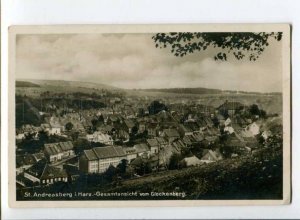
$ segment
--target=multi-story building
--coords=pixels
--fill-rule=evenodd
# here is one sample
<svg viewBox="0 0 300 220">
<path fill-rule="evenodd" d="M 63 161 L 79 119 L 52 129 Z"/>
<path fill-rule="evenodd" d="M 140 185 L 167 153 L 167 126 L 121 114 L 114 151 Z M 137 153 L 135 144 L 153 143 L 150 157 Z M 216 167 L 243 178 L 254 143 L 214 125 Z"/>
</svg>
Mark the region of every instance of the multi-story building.
<svg viewBox="0 0 300 220">
<path fill-rule="evenodd" d="M 132 147 L 124 147 L 123 149 L 125 152 L 127 156 L 127 159 L 128 163 L 132 163 L 130 162 L 137 158 L 138 155 L 136 149 Z"/>
<path fill-rule="evenodd" d="M 84 172 L 87 173 L 104 173 L 111 165 L 115 167 L 124 159 L 127 159 L 127 156 L 122 147 L 118 146 L 108 146 L 106 147 L 99 147 L 93 148 L 89 150 L 84 150 L 84 152 L 81 156 L 79 162 L 79 169 Z"/>
</svg>

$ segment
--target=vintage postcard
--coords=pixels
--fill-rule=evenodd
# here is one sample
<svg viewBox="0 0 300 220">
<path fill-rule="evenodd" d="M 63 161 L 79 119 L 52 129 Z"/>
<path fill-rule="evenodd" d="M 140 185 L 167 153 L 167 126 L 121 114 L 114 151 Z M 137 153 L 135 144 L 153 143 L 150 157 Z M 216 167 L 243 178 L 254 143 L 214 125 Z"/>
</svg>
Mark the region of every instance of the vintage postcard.
<svg viewBox="0 0 300 220">
<path fill-rule="evenodd" d="M 290 178 L 291 174 L 290 159 L 291 133 L 290 70 L 290 26 L 286 24 L 205 24 L 201 25 L 88 25 L 54 26 L 10 26 L 9 75 L 9 110 L 9 203 L 11 207 L 101 207 L 231 205 L 256 205 L 289 204 L 291 196 Z"/>
</svg>

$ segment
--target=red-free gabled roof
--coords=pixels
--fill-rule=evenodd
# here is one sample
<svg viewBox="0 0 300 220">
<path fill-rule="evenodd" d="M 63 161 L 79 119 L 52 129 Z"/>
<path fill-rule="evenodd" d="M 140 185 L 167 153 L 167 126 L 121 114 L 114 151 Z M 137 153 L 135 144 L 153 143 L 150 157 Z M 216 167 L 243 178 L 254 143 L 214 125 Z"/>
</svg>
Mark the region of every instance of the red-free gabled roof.
<svg viewBox="0 0 300 220">
<path fill-rule="evenodd" d="M 109 146 L 105 147 L 97 147 L 90 150 L 85 150 L 84 153 L 88 160 L 95 160 L 108 158 L 121 157 L 126 156 L 126 154 L 122 148 L 123 147 L 117 146 Z"/>
<path fill-rule="evenodd" d="M 47 144 L 44 145 L 46 153 L 49 155 L 55 155 L 65 151 L 71 150 L 73 149 L 73 145 L 71 141 L 67 141 L 69 142 L 63 142 Z"/>
</svg>

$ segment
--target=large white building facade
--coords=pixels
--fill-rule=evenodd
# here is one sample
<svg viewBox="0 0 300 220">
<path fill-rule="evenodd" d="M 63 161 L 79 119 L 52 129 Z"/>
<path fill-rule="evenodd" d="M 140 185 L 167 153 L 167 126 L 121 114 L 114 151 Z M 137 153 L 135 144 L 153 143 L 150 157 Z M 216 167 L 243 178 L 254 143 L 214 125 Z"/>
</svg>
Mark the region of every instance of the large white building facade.
<svg viewBox="0 0 300 220">
<path fill-rule="evenodd" d="M 124 151 L 121 146 L 109 146 L 105 147 L 97 147 L 89 150 L 85 150 L 83 154 L 81 156 L 79 160 L 79 168 L 82 172 L 89 173 L 104 173 L 111 165 L 115 167 L 124 159 L 127 159 L 126 153 Z"/>
</svg>

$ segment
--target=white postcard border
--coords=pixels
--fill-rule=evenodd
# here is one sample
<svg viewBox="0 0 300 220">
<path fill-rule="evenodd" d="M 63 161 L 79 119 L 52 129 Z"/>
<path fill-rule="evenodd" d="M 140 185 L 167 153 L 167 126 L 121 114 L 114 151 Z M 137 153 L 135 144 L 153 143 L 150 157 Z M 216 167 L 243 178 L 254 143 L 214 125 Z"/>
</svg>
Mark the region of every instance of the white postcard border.
<svg viewBox="0 0 300 220">
<path fill-rule="evenodd" d="M 43 208 L 57 208 L 78 207 L 82 208 L 101 207 L 184 207 L 206 205 L 272 205 L 289 204 L 291 199 L 291 163 L 290 159 L 291 141 L 291 110 L 290 51 L 290 26 L 287 24 L 188 24 L 174 25 L 163 24 L 159 25 L 79 25 L 19 26 L 11 26 L 9 30 L 9 81 L 8 85 L 9 91 L 9 116 L 8 120 L 9 126 L 8 154 L 9 162 L 9 206 L 13 208 L 32 208 L 36 207 Z M 177 32 L 272 32 L 276 32 L 280 31 L 284 33 L 282 39 L 282 46 L 283 96 L 283 192 L 283 200 L 144 200 L 100 201 L 96 200 L 88 201 L 16 201 L 15 148 L 15 87 L 15 42 L 17 34 L 69 34 L 92 33 L 145 33 L 172 32 Z"/>
</svg>

